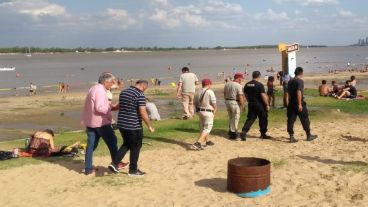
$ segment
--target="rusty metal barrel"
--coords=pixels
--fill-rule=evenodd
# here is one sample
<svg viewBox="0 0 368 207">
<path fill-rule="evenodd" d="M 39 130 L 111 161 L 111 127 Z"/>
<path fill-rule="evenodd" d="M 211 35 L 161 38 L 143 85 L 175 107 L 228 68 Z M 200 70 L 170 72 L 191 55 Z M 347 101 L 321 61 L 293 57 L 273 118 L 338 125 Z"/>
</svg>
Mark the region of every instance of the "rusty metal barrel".
<svg viewBox="0 0 368 207">
<path fill-rule="evenodd" d="M 228 162 L 227 186 L 227 190 L 236 194 L 241 197 L 256 197 L 266 195 L 270 192 L 270 172 L 271 164 L 269 160 L 259 158 L 251 157 L 238 157 L 240 158 L 230 159 Z"/>
</svg>

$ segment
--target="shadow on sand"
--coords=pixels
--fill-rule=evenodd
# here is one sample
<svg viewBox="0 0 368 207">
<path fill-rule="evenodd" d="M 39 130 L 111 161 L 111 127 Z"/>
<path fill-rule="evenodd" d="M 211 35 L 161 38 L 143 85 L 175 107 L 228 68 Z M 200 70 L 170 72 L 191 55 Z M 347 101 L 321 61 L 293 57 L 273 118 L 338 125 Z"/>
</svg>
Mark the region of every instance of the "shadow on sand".
<svg viewBox="0 0 368 207">
<path fill-rule="evenodd" d="M 368 163 L 361 161 L 344 161 L 340 160 L 326 159 L 319 158 L 318 156 L 313 156 L 315 157 L 310 156 L 298 155 L 296 156 L 302 159 L 310 161 L 314 161 L 326 164 L 336 164 L 347 165 L 364 166 L 368 166 Z"/>
<path fill-rule="evenodd" d="M 144 139 L 149 139 L 149 140 L 161 142 L 169 144 L 177 145 L 187 150 L 191 150 L 190 149 L 191 144 L 181 141 L 173 139 L 171 139 L 163 137 L 159 137 L 145 136 Z"/>
<path fill-rule="evenodd" d="M 341 135 L 342 140 L 347 141 L 361 142 L 365 143 L 368 142 L 368 140 L 363 138 L 352 136 L 345 135 Z"/>
<path fill-rule="evenodd" d="M 227 179 L 223 178 L 213 178 L 209 179 L 204 179 L 196 181 L 195 180 L 195 185 L 202 187 L 204 187 L 212 189 L 213 191 L 220 192 L 222 193 L 227 192 Z"/>
<path fill-rule="evenodd" d="M 53 164 L 58 165 L 71 171 L 73 171 L 82 175 L 84 174 L 84 168 L 85 166 L 83 156 L 85 155 L 79 155 L 81 156 L 71 157 L 61 157 L 63 156 L 57 157 L 33 157 L 33 159 L 36 159 Z M 108 174 L 114 174 L 105 166 L 96 166 L 97 169 L 96 173 L 96 177 L 100 177 L 105 176 Z"/>
</svg>

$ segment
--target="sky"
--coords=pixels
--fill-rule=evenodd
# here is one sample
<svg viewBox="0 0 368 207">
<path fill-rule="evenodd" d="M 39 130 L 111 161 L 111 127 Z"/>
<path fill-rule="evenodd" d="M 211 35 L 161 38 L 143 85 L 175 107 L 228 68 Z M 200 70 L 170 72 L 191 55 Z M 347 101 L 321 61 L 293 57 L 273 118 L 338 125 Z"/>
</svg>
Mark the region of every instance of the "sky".
<svg viewBox="0 0 368 207">
<path fill-rule="evenodd" d="M 275 45 L 280 42 L 291 43 L 295 42 L 306 45 L 320 45 L 337 46 L 354 44 L 361 38 L 368 37 L 368 0 L 189 0 L 185 1 L 173 0 L 0 0 L 0 47 L 26 46 L 43 47 L 63 47 L 67 48 L 84 47 L 96 47 L 100 48 L 113 47 L 190 47 L 240 46 L 259 45 Z"/>
</svg>

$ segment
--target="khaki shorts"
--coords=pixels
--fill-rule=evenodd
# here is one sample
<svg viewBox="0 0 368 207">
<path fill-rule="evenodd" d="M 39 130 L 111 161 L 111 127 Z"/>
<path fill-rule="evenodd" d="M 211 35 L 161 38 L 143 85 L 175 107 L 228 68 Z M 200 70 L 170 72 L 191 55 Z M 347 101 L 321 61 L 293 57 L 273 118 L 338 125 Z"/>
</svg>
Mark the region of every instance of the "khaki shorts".
<svg viewBox="0 0 368 207">
<path fill-rule="evenodd" d="M 209 134 L 211 131 L 213 127 L 214 115 L 212 112 L 203 111 L 199 111 L 201 112 L 198 112 L 200 123 L 200 131 Z"/>
</svg>

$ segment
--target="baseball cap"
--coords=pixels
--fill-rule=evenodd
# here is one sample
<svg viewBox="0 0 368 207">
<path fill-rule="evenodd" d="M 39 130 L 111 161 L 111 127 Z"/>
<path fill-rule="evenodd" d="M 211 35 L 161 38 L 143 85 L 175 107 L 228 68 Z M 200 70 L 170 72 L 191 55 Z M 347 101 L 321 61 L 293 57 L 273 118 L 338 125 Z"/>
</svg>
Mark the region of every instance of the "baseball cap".
<svg viewBox="0 0 368 207">
<path fill-rule="evenodd" d="M 240 78 L 244 78 L 244 74 L 242 73 L 237 73 L 234 75 L 234 79 Z"/>
<path fill-rule="evenodd" d="M 209 79 L 203 79 L 202 81 L 202 85 L 207 85 L 212 84 L 211 80 Z"/>
</svg>

